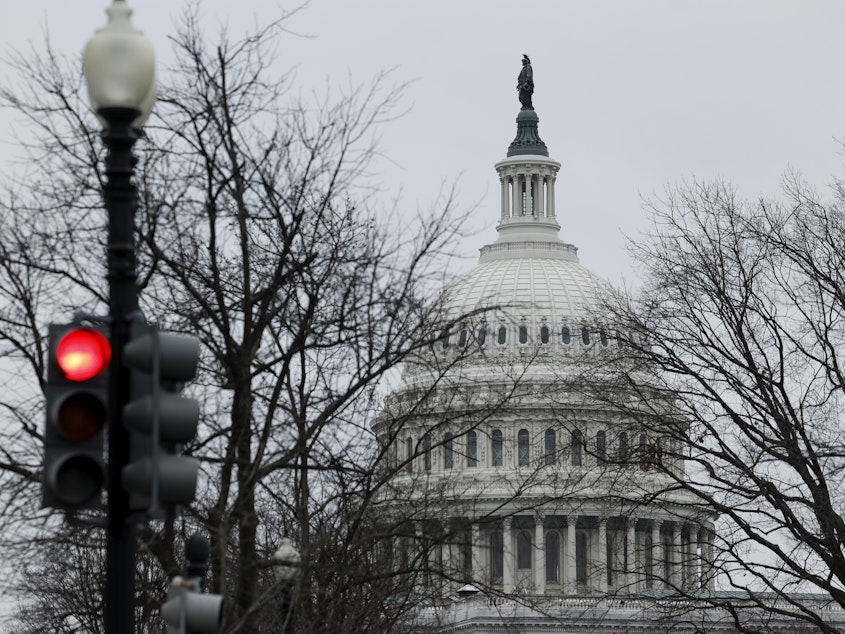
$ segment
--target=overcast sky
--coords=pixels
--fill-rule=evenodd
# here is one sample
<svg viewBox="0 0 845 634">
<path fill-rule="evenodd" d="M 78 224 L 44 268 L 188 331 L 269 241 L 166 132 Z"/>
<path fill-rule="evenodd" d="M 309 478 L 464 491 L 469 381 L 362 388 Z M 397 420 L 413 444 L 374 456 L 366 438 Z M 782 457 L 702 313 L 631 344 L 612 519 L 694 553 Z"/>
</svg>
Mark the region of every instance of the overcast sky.
<svg viewBox="0 0 845 634">
<path fill-rule="evenodd" d="M 443 183 L 459 178 L 460 200 L 466 207 L 480 202 L 473 219 L 481 235 L 466 242 L 466 268 L 472 265 L 479 246 L 494 239 L 498 207 L 498 180 L 493 168 L 514 136 L 518 103 L 515 85 L 523 52 L 532 57 L 536 87 L 533 101 L 540 118 L 540 134 L 562 167 L 557 183 L 557 206 L 564 239 L 579 247 L 582 262 L 617 284 L 631 277 L 623 233 L 636 234 L 647 222 L 640 200 L 686 178 L 725 177 L 749 197 L 776 193 L 782 173 L 791 166 L 820 188 L 842 171 L 842 149 L 835 139 L 845 137 L 845 36 L 845 1 L 651 1 L 469 0 L 314 0 L 287 23 L 291 30 L 310 37 L 287 36 L 279 53 L 280 69 L 294 67 L 302 87 L 352 77 L 363 82 L 384 68 L 397 67 L 397 78 L 415 80 L 407 90 L 408 115 L 382 128 L 382 150 L 392 160 L 378 163 L 376 180 L 390 192 L 401 188 L 406 209 L 429 205 Z M 9 48 L 43 47 L 45 28 L 58 51 L 77 55 L 94 29 L 104 25 L 106 0 L 29 0 L 21 2 L 2 1 L 0 41 Z M 234 34 L 277 18 L 288 6 L 274 0 L 200 1 L 209 29 L 226 22 Z M 133 0 L 135 24 L 153 41 L 162 64 L 171 56 L 166 38 L 185 5 L 182 0 Z M 5 160 L 15 151 L 9 142 L 12 120 L 0 111 L 0 155 Z"/>
</svg>

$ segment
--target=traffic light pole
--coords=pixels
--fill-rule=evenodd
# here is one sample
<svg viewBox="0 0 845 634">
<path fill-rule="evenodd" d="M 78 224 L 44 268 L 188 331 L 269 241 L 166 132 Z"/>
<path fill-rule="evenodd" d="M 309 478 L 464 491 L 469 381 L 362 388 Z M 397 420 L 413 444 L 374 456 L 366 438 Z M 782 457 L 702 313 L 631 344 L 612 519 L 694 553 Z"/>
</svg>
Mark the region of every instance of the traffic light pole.
<svg viewBox="0 0 845 634">
<path fill-rule="evenodd" d="M 108 238 L 107 249 L 112 358 L 109 389 L 108 464 L 108 511 L 105 606 L 105 634 L 135 634 L 135 564 L 136 546 L 133 528 L 129 523 L 130 510 L 128 494 L 121 485 L 122 469 L 130 461 L 130 434 L 122 422 L 122 408 L 129 400 L 129 373 L 122 360 L 124 346 L 129 339 L 130 323 L 138 309 L 135 263 L 134 223 L 137 193 L 131 179 L 135 161 L 131 151 L 139 133 L 130 126 L 141 112 L 133 108 L 109 107 L 97 111 L 107 122 L 102 137 L 108 149 L 104 201 L 108 216 Z"/>
</svg>

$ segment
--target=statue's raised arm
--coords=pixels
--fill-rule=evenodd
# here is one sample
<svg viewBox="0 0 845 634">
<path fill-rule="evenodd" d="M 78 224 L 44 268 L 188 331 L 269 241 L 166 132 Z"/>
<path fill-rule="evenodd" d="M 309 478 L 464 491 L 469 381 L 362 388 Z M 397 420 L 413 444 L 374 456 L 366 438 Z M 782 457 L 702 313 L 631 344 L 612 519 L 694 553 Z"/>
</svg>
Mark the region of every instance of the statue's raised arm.
<svg viewBox="0 0 845 634">
<path fill-rule="evenodd" d="M 532 96 L 534 91 L 533 72 L 531 65 L 530 59 L 527 55 L 523 54 L 522 67 L 518 77 L 517 89 L 519 93 L 519 100 L 523 109 L 533 109 L 532 100 Z"/>
</svg>

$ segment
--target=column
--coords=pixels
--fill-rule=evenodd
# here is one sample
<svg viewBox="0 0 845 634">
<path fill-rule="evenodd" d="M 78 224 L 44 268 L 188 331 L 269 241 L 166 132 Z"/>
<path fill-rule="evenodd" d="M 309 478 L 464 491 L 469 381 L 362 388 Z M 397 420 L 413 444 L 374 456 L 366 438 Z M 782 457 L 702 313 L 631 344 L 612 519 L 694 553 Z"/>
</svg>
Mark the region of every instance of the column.
<svg viewBox="0 0 845 634">
<path fill-rule="evenodd" d="M 528 193 L 528 207 L 525 211 L 525 215 L 536 216 L 537 214 L 537 178 L 536 174 L 530 174 L 526 178 L 528 186 L 526 190 Z"/>
<path fill-rule="evenodd" d="M 515 567 L 512 528 L 512 517 L 506 517 L 503 522 L 503 591 L 506 595 L 514 592 L 514 573 Z"/>
<path fill-rule="evenodd" d="M 471 523 L 471 548 L 472 558 L 471 562 L 472 570 L 472 580 L 476 585 L 480 583 L 484 582 L 484 546 L 482 542 L 480 526 L 478 522 Z"/>
<path fill-rule="evenodd" d="M 556 177 L 554 174 L 550 174 L 548 181 L 547 208 L 547 216 L 551 218 L 555 217 L 556 214 L 555 209 L 555 199 L 554 192 Z"/>
<path fill-rule="evenodd" d="M 546 210 L 545 189 L 545 177 L 540 173 L 537 177 L 537 203 L 535 207 L 536 213 L 539 217 L 545 217 L 547 214 Z"/>
<path fill-rule="evenodd" d="M 576 551 L 576 530 L 577 516 L 572 515 L 567 518 L 566 539 L 567 548 L 566 549 L 566 562 L 564 580 L 565 593 L 572 595 L 577 594 L 576 567 L 577 556 Z"/>
<path fill-rule="evenodd" d="M 595 586 L 602 594 L 606 594 L 608 590 L 607 579 L 609 561 L 607 555 L 607 548 L 608 544 L 607 533 L 607 527 L 608 517 L 601 517 L 599 520 L 599 533 L 598 556 L 596 569 L 598 577 Z"/>
<path fill-rule="evenodd" d="M 636 536 L 636 518 L 630 517 L 626 521 L 625 538 L 626 557 L 625 566 L 625 581 L 626 591 L 630 593 L 637 592 L 640 587 L 638 581 L 637 569 Z"/>
<path fill-rule="evenodd" d="M 702 529 L 703 534 L 702 553 L 702 589 L 714 590 L 715 586 L 715 571 L 714 536 L 713 532 L 708 529 Z"/>
<path fill-rule="evenodd" d="M 690 524 L 686 523 L 682 527 L 682 580 L 681 582 L 683 590 L 689 590 L 694 589 L 693 574 L 695 553 L 693 549 L 693 528 Z M 684 531 L 686 534 L 686 539 L 684 539 Z"/>
<path fill-rule="evenodd" d="M 515 173 L 511 176 L 512 191 L 512 202 L 510 214 L 511 218 L 515 218 L 522 214 L 521 195 L 521 183 L 519 174 Z"/>
<path fill-rule="evenodd" d="M 683 576 L 684 554 L 682 548 L 682 525 L 678 522 L 674 522 L 672 527 L 671 552 L 671 576 L 672 587 L 679 588 L 683 586 Z"/>
<path fill-rule="evenodd" d="M 534 555 L 534 585 L 535 593 L 540 595 L 545 594 L 546 572 L 545 539 L 544 516 L 542 513 L 536 513 L 535 518 Z"/>
<path fill-rule="evenodd" d="M 505 175 L 500 175 L 501 191 L 501 218 L 504 219 L 509 217 L 508 200 L 508 179 Z"/>
<path fill-rule="evenodd" d="M 402 571 L 402 545 L 401 538 L 395 535 L 390 538 L 392 543 L 392 555 L 393 571 Z"/>
<path fill-rule="evenodd" d="M 661 527 L 662 521 L 655 519 L 652 524 L 652 570 L 646 572 L 651 574 L 653 581 L 653 588 L 656 589 L 664 587 L 662 576 L 662 550 Z"/>
</svg>

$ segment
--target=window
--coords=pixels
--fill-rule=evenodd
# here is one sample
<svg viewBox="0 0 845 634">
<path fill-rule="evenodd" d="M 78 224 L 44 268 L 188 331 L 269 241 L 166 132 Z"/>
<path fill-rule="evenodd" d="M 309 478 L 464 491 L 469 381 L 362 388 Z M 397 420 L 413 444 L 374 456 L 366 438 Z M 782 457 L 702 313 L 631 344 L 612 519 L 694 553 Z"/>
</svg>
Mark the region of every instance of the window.
<svg viewBox="0 0 845 634">
<path fill-rule="evenodd" d="M 453 435 L 451 432 L 447 432 L 444 437 L 444 468 L 451 469 L 453 466 Z"/>
<path fill-rule="evenodd" d="M 546 534 L 545 550 L 546 566 L 546 583 L 551 584 L 560 584 L 560 534 L 556 531 L 551 531 Z"/>
<path fill-rule="evenodd" d="M 644 565 L 646 577 L 645 582 L 646 589 L 652 589 L 654 585 L 653 547 L 651 535 L 646 534 L 643 541 L 644 559 Z"/>
<path fill-rule="evenodd" d="M 407 472 L 412 472 L 413 468 L 413 456 L 414 450 L 412 437 L 408 437 L 406 440 L 406 461 L 407 459 L 406 468 Z"/>
<path fill-rule="evenodd" d="M 501 430 L 495 429 L 492 433 L 492 466 L 503 466 L 503 436 Z"/>
<path fill-rule="evenodd" d="M 545 465 L 551 465 L 556 463 L 556 432 L 552 429 L 546 429 L 544 440 L 545 456 Z"/>
<path fill-rule="evenodd" d="M 647 436 L 644 434 L 640 434 L 639 438 L 638 455 L 638 459 L 640 463 L 640 467 L 642 471 L 647 471 L 649 467 L 648 460 L 649 447 L 648 446 Z"/>
<path fill-rule="evenodd" d="M 474 430 L 467 433 L 467 467 L 477 467 L 477 435 Z"/>
<path fill-rule="evenodd" d="M 441 336 L 441 340 L 443 349 L 447 349 L 449 346 L 449 339 L 450 335 L 448 331 L 444 331 Z"/>
<path fill-rule="evenodd" d="M 503 579 L 504 547 L 503 533 L 499 530 L 495 530 L 490 535 L 490 563 L 491 583 L 496 584 L 501 584 Z"/>
<path fill-rule="evenodd" d="M 525 429 L 521 429 L 518 433 L 518 463 L 521 467 L 529 464 L 529 432 Z"/>
<path fill-rule="evenodd" d="M 589 345 L 590 343 L 590 335 L 589 331 L 586 327 L 582 327 L 581 331 L 581 335 L 582 341 L 584 345 Z"/>
<path fill-rule="evenodd" d="M 517 569 L 530 569 L 532 566 L 532 552 L 531 535 L 528 530 L 519 530 L 517 534 Z"/>
<path fill-rule="evenodd" d="M 467 342 L 467 332 L 466 328 L 462 328 L 460 331 L 459 335 L 458 346 L 462 348 L 466 346 Z"/>
<path fill-rule="evenodd" d="M 581 432 L 578 429 L 571 432 L 571 464 L 574 466 L 581 466 L 582 462 L 582 450 L 583 440 Z"/>
<path fill-rule="evenodd" d="M 596 458 L 598 464 L 602 464 L 606 462 L 607 455 L 606 450 L 606 431 L 598 431 L 596 435 Z"/>
<path fill-rule="evenodd" d="M 540 330 L 540 340 L 542 344 L 549 344 L 549 328 L 545 325 L 543 325 Z"/>
<path fill-rule="evenodd" d="M 561 339 L 562 343 L 566 345 L 570 344 L 571 340 L 571 335 L 570 330 L 567 326 L 563 326 L 561 330 Z"/>
<path fill-rule="evenodd" d="M 506 342 L 506 327 L 504 326 L 500 326 L 498 330 L 498 336 L 497 340 L 499 344 L 505 344 Z"/>
<path fill-rule="evenodd" d="M 526 344 L 528 340 L 527 327 L 522 324 L 519 328 L 519 344 Z"/>
<path fill-rule="evenodd" d="M 604 330 L 601 330 L 599 334 L 600 334 L 600 340 L 601 344 L 604 348 L 608 346 L 608 339 L 607 335 Z"/>
<path fill-rule="evenodd" d="M 621 332 L 622 331 L 616 330 L 616 342 L 617 348 L 621 349 L 623 346 L 623 336 Z"/>
<path fill-rule="evenodd" d="M 627 432 L 620 432 L 618 443 L 618 459 L 619 463 L 623 464 L 628 461 L 628 437 Z"/>
<path fill-rule="evenodd" d="M 427 433 L 425 434 L 423 443 L 424 447 L 424 465 L 425 471 L 431 471 L 432 466 L 431 453 L 431 436 Z"/>
<path fill-rule="evenodd" d="M 483 346 L 486 340 L 486 328 L 482 327 L 478 330 L 477 337 L 477 341 L 479 346 Z"/>
</svg>

